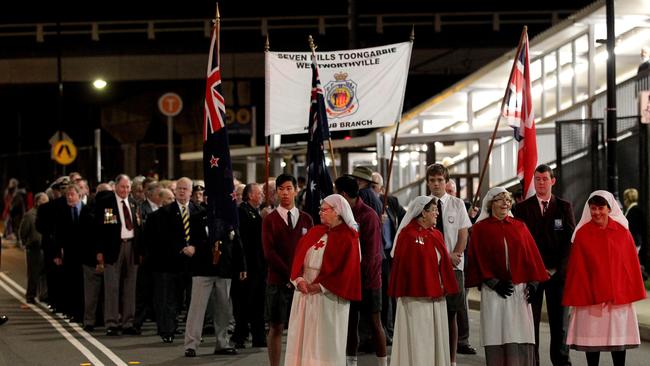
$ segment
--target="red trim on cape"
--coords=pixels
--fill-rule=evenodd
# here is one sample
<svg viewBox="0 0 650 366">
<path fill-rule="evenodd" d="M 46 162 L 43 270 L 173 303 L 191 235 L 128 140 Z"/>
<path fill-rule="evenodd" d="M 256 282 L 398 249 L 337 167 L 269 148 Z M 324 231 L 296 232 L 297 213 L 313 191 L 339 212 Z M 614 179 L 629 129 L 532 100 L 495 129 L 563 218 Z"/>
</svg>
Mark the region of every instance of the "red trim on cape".
<svg viewBox="0 0 650 366">
<path fill-rule="evenodd" d="M 305 257 L 308 250 L 326 233 L 328 234 L 327 245 L 324 250 L 322 265 L 319 274 L 313 283 L 322 285 L 329 291 L 342 298 L 353 301 L 361 301 L 361 277 L 359 244 L 358 233 L 344 223 L 331 228 L 325 225 L 318 225 L 309 230 L 305 236 L 299 241 L 292 264 L 291 280 L 294 280 L 302 275 Z"/>
<path fill-rule="evenodd" d="M 617 222 L 609 217 L 607 228 L 601 228 L 591 221 L 580 228 L 577 232 L 573 242 L 569 259 L 563 299 L 563 306 L 586 306 L 610 302 L 614 304 L 628 304 L 645 298 L 646 294 L 640 270 L 640 266 L 633 239 L 630 232 Z"/>
<path fill-rule="evenodd" d="M 419 297 L 438 298 L 445 295 L 458 293 L 458 285 L 454 275 L 452 264 L 441 233 L 433 228 L 425 229 L 415 219 L 406 226 L 401 231 L 397 242 L 389 280 L 388 295 L 392 297 Z M 441 254 L 440 264 L 439 265 L 436 250 Z M 421 238 L 423 244 L 418 244 Z"/>
<path fill-rule="evenodd" d="M 492 217 L 488 218 L 475 224 L 472 228 L 470 243 L 468 249 L 467 268 L 465 272 L 466 288 L 477 286 L 489 279 L 510 280 L 515 284 L 533 282 L 542 282 L 549 279 L 541 256 L 533 238 L 524 223 L 507 215 L 502 221 Z M 507 243 L 509 264 L 509 272 L 505 264 L 504 238 Z"/>
</svg>

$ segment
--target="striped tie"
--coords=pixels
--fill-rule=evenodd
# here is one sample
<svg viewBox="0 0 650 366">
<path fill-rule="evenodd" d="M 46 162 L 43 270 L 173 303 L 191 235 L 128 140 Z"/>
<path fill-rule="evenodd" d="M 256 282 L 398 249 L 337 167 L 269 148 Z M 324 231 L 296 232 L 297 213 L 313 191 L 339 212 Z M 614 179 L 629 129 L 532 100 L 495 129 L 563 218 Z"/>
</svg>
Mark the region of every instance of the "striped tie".
<svg viewBox="0 0 650 366">
<path fill-rule="evenodd" d="M 187 208 L 185 206 L 181 206 L 181 210 L 183 226 L 185 235 L 185 239 L 187 245 L 190 241 L 190 232 L 189 217 Z"/>
</svg>

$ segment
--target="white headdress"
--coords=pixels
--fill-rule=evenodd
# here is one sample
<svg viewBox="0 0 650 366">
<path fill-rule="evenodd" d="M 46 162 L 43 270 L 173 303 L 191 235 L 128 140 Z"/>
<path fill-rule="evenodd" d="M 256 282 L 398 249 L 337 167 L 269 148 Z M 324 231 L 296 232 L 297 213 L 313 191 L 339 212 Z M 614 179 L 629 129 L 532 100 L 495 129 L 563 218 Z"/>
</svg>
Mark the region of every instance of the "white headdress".
<svg viewBox="0 0 650 366">
<path fill-rule="evenodd" d="M 477 222 L 481 221 L 489 217 L 492 215 L 488 212 L 495 197 L 502 193 L 509 192 L 505 188 L 501 187 L 494 187 L 489 190 L 484 198 L 482 202 L 482 207 L 481 212 L 479 216 L 476 221 Z M 512 212 L 509 212 L 508 215 L 512 216 Z"/>
<path fill-rule="evenodd" d="M 603 190 L 599 190 L 592 192 L 584 207 L 581 218 L 576 226 L 571 239 L 572 243 L 578 230 L 587 223 L 592 220 L 588 200 L 595 196 L 599 196 L 607 200 L 608 204 L 611 209 L 609 216 L 609 218 L 614 220 L 620 224 L 628 230 L 628 221 L 624 215 L 618 203 L 614 197 L 610 192 Z"/>
<path fill-rule="evenodd" d="M 398 240 L 399 235 L 403 228 L 411 222 L 414 218 L 418 217 L 428 203 L 436 199 L 430 196 L 418 196 L 409 206 L 407 211 L 401 222 L 394 239 L 393 246 L 391 253 L 391 257 L 394 256 L 395 250 Z"/>
<path fill-rule="evenodd" d="M 330 205 L 334 210 L 343 220 L 349 227 L 358 232 L 358 225 L 355 220 L 350 206 L 347 200 L 342 196 L 338 194 L 333 194 L 326 197 L 323 201 Z"/>
</svg>

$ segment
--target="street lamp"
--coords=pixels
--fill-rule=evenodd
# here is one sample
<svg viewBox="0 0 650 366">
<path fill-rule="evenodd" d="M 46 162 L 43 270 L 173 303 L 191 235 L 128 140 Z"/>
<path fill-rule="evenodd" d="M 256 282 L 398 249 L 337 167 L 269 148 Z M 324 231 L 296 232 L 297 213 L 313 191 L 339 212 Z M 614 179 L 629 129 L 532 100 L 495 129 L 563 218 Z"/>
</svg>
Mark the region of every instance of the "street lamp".
<svg viewBox="0 0 650 366">
<path fill-rule="evenodd" d="M 97 79 L 92 82 L 94 89 L 100 90 L 104 89 L 107 85 L 107 83 L 105 80 L 101 79 Z"/>
</svg>

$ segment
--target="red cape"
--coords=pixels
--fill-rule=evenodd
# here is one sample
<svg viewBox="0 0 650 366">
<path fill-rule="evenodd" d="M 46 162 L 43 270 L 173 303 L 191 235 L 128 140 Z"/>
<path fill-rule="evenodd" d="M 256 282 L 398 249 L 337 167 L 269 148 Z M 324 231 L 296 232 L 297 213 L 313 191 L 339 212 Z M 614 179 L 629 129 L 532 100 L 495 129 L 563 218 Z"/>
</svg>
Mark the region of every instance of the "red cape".
<svg viewBox="0 0 650 366">
<path fill-rule="evenodd" d="M 419 297 L 438 298 L 444 295 L 458 293 L 458 285 L 454 275 L 450 257 L 445 246 L 442 234 L 437 230 L 424 228 L 418 224 L 416 218 L 401 230 L 397 242 L 389 280 L 388 295 L 392 297 Z M 440 253 L 441 257 L 439 265 L 436 250 Z M 420 238 L 424 244 L 417 244 Z"/>
<path fill-rule="evenodd" d="M 472 227 L 471 238 L 468 250 L 467 267 L 465 274 L 466 281 L 465 286 L 470 287 L 478 286 L 485 281 L 494 278 L 501 280 L 510 280 L 515 284 L 533 282 L 542 282 L 549 279 L 543 261 L 533 238 L 524 223 L 508 216 L 502 220 L 491 217 L 477 223 Z M 510 272 L 506 269 L 505 260 L 504 238 L 507 243 Z"/>
<path fill-rule="evenodd" d="M 318 225 L 309 230 L 306 235 L 302 237 L 298 244 L 293 261 L 291 275 L 291 280 L 295 280 L 303 274 L 304 259 L 308 249 L 318 242 L 326 232 L 328 237 L 319 274 L 313 283 L 320 283 L 329 291 L 342 298 L 353 301 L 361 301 L 361 282 L 360 259 L 358 233 L 345 224 L 341 224 L 331 229 L 325 225 Z"/>
<path fill-rule="evenodd" d="M 563 300 L 563 306 L 586 306 L 609 302 L 616 304 L 626 304 L 643 299 L 646 295 L 634 242 L 629 230 L 610 218 L 605 228 L 600 228 L 591 221 L 583 226 L 577 231 L 572 246 L 568 264 Z"/>
</svg>

